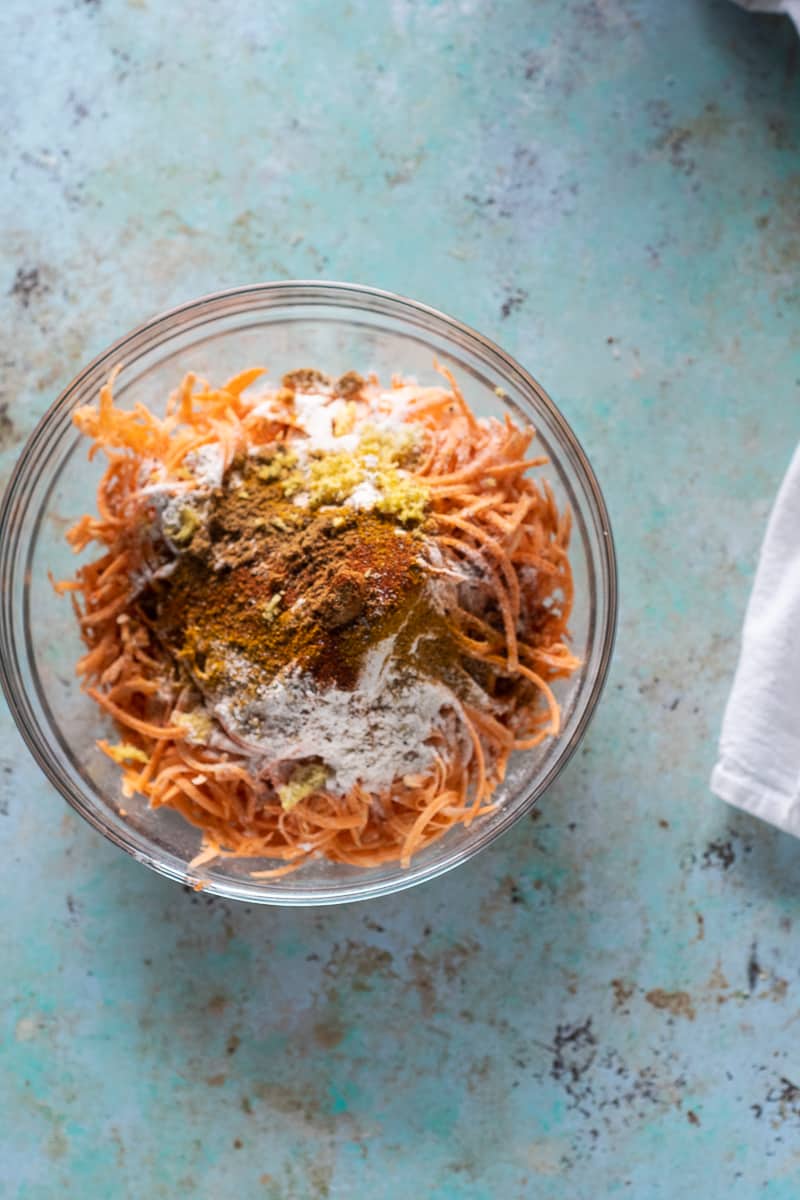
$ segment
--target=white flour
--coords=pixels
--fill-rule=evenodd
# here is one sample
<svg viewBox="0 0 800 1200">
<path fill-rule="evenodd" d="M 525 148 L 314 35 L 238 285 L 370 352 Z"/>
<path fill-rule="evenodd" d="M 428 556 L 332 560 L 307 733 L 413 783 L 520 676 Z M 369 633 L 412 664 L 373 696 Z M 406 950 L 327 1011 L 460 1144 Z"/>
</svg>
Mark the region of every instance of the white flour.
<svg viewBox="0 0 800 1200">
<path fill-rule="evenodd" d="M 333 399 L 329 396 L 313 393 L 297 393 L 295 397 L 295 410 L 298 423 L 308 436 L 303 445 L 308 451 L 327 451 L 354 452 L 358 443 L 358 436 L 352 433 L 340 436 L 336 436 L 333 429 L 334 421 L 346 412 L 346 402 L 339 398 Z"/>
<path fill-rule="evenodd" d="M 344 502 L 346 506 L 357 509 L 370 510 L 374 508 L 376 503 L 380 498 L 381 494 L 371 479 L 367 478 L 354 489 Z"/>
<path fill-rule="evenodd" d="M 186 455 L 184 462 L 199 486 L 215 489 L 221 487 L 225 466 L 225 454 L 222 446 L 217 443 L 202 446 Z"/>
<path fill-rule="evenodd" d="M 359 415 L 356 430 L 337 436 L 334 431 L 335 421 L 344 417 L 347 411 L 347 402 L 343 399 L 315 393 L 296 393 L 295 398 L 295 409 L 297 422 L 307 435 L 301 445 L 309 452 L 319 451 L 352 453 L 356 450 L 359 440 L 359 429 L 368 424 L 383 432 L 407 432 L 414 427 L 404 420 L 406 406 L 402 403 L 395 403 L 393 392 L 382 392 L 359 404 Z"/>
<path fill-rule="evenodd" d="M 217 700 L 212 709 L 226 730 L 244 740 L 270 763 L 318 756 L 332 772 L 328 789 L 345 793 L 358 781 L 368 790 L 379 791 L 402 775 L 419 771 L 431 763 L 433 748 L 425 742 L 437 724 L 442 708 L 453 701 L 441 684 L 400 673 L 391 659 L 394 639 L 386 639 L 368 653 L 356 688 L 350 692 L 332 686 L 321 690 L 309 676 L 295 669 L 259 689 L 253 699 L 232 693 Z M 250 671 L 244 660 L 230 670 L 244 681 Z"/>
</svg>

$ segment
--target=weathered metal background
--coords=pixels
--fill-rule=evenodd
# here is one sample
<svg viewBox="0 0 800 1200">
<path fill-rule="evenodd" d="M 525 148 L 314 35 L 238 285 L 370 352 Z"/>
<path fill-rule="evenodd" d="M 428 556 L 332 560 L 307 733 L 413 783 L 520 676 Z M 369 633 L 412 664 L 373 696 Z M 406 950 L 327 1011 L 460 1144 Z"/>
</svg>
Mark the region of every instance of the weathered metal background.
<svg viewBox="0 0 800 1200">
<path fill-rule="evenodd" d="M 580 753 L 531 819 L 466 868 L 410 894 L 337 911 L 256 911 L 186 893 L 130 861 L 77 821 L 40 775 L 5 716 L 0 770 L 2 1065 L 0 1193 L 16 1198 L 213 1196 L 475 1200 L 616 1196 L 797 1197 L 800 1174 L 800 845 L 713 801 L 706 784 L 767 508 L 800 433 L 800 58 L 789 20 L 751 16 L 720 0 L 472 0 L 160 4 L 155 0 L 6 0 L 0 11 L 2 394 L 3 471 L 35 421 L 84 360 L 151 312 L 211 289 L 260 278 L 324 276 L 374 283 L 443 307 L 500 340 L 544 381 L 584 441 L 606 490 L 619 544 L 623 601 L 618 651 L 606 696 Z"/>
</svg>

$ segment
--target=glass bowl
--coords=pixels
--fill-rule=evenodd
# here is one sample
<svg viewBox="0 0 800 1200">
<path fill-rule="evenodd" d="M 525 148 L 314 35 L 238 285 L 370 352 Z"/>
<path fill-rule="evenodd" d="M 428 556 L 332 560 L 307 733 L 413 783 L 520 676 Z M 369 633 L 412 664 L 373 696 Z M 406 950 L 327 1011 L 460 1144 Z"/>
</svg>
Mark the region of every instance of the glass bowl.
<svg viewBox="0 0 800 1200">
<path fill-rule="evenodd" d="M 83 818 L 138 861 L 171 878 L 233 899 L 287 905 L 327 904 L 368 898 L 410 887 L 465 862 L 526 814 L 568 761 L 585 730 L 601 692 L 612 652 L 616 615 L 616 567 L 608 514 L 592 469 L 572 430 L 546 393 L 526 371 L 492 342 L 451 318 L 416 302 L 362 286 L 329 282 L 287 282 L 248 286 L 200 298 L 152 319 L 109 348 L 82 371 L 42 418 L 16 465 L 0 511 L 0 672 L 10 707 L 24 739 L 47 777 Z M 199 849 L 200 834 L 177 814 L 163 808 L 152 812 L 141 798 L 121 800 L 119 769 L 95 748 L 96 739 L 111 732 L 102 713 L 80 690 L 73 669 L 82 649 L 69 598 L 56 596 L 48 578 L 72 575 L 76 561 L 63 536 L 75 517 L 92 509 L 103 457 L 87 462 L 87 444 L 74 429 L 70 415 L 78 405 L 94 402 L 113 365 L 123 364 L 115 386 L 116 401 L 130 407 L 141 400 L 156 411 L 188 369 L 218 383 L 249 365 L 266 365 L 273 379 L 292 368 L 315 365 L 332 374 L 374 370 L 386 381 L 396 372 L 432 381 L 434 358 L 451 369 L 476 413 L 532 422 L 552 465 L 545 469 L 560 503 L 570 503 L 575 518 L 571 553 L 576 599 L 571 625 L 572 644 L 583 666 L 557 690 L 563 711 L 563 734 L 531 752 L 519 752 L 511 759 L 498 810 L 467 827 L 456 827 L 417 854 L 407 870 L 394 863 L 364 870 L 317 860 L 284 877 L 255 881 L 249 873 L 270 863 L 232 857 L 191 871 L 188 865 Z"/>
</svg>

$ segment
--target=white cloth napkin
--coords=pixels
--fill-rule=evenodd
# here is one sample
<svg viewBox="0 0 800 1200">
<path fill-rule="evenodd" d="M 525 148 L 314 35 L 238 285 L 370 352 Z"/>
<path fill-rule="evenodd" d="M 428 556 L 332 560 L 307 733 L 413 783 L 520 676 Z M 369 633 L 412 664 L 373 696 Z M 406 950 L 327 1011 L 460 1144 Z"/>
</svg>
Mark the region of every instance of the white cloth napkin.
<svg viewBox="0 0 800 1200">
<path fill-rule="evenodd" d="M 800 452 L 798 448 L 783 482 L 770 517 L 745 618 L 740 657 L 721 732 L 718 762 L 713 771 L 710 788 L 722 799 L 757 816 L 790 833 L 800 837 Z"/>
<path fill-rule="evenodd" d="M 786 14 L 792 19 L 800 32 L 800 0 L 734 0 L 739 6 L 751 11 L 756 11 Z"/>
</svg>

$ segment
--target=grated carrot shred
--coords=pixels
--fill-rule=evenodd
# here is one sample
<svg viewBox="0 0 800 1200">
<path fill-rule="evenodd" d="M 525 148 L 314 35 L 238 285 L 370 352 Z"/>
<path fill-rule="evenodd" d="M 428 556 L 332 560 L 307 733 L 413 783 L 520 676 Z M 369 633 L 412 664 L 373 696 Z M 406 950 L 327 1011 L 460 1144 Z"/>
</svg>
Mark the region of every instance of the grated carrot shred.
<svg viewBox="0 0 800 1200">
<path fill-rule="evenodd" d="M 77 553 L 95 541 L 105 550 L 101 558 L 80 568 L 71 580 L 51 581 L 57 592 L 71 595 L 87 651 L 76 667 L 86 693 L 111 716 L 125 738 L 121 748 L 100 740 L 99 747 L 122 767 L 124 794 L 141 793 L 153 807 L 170 806 L 201 831 L 204 843 L 189 867 L 194 870 L 225 854 L 273 860 L 280 865 L 250 873 L 256 879 L 280 878 L 317 856 L 367 869 L 398 860 L 404 865 L 456 824 L 466 825 L 496 809 L 491 797 L 514 751 L 534 748 L 560 731 L 560 709 L 550 683 L 573 672 L 579 663 L 566 644 L 574 589 L 568 555 L 571 521 L 569 509 L 560 512 L 548 482 L 538 483 L 525 473 L 548 462 L 543 456 L 525 457 L 534 429 L 519 429 L 509 420 L 478 421 L 448 369 L 436 364 L 448 387 L 419 387 L 395 378 L 393 385 L 409 419 L 424 428 L 425 440 L 415 477 L 430 491 L 430 531 L 445 561 L 442 574 L 478 564 L 502 628 L 463 608 L 451 614 L 463 653 L 498 680 L 522 679 L 526 691 L 503 721 L 453 697 L 452 713 L 464 736 L 437 735 L 437 751 L 431 771 L 399 779 L 377 796 L 356 786 L 344 797 L 316 790 L 286 812 L 262 782 L 248 771 L 246 758 L 186 741 L 186 727 L 174 720 L 180 709 L 180 685 L 166 686 L 163 655 L 131 619 L 131 574 L 143 566 L 140 546 L 133 534 L 149 503 L 138 478 L 142 460 L 160 464 L 165 475 L 191 478 L 187 456 L 208 443 L 222 446 L 226 465 L 246 450 L 288 439 L 294 425 L 290 411 L 267 417 L 253 414 L 245 391 L 265 373 L 263 368 L 244 369 L 216 390 L 190 372 L 169 398 L 163 419 L 140 404 L 130 411 L 116 406 L 113 391 L 117 367 L 101 389 L 98 405 L 77 408 L 73 422 L 91 441 L 90 458 L 103 450 L 109 462 L 98 489 L 97 514 L 82 516 L 66 536 Z M 545 614 L 531 641 L 521 617 L 527 603 Z M 533 572 L 536 580 L 522 584 L 523 571 Z"/>
</svg>

